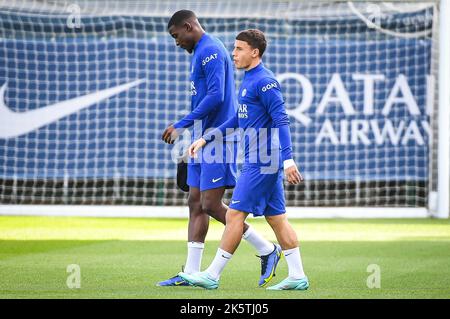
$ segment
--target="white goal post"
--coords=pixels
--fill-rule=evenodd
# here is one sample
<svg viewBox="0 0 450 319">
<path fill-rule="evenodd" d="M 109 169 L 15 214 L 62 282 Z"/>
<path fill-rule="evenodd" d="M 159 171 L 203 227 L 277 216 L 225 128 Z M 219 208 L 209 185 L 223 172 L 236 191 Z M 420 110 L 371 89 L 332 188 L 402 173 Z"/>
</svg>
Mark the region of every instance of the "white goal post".
<svg viewBox="0 0 450 319">
<path fill-rule="evenodd" d="M 188 217 L 187 195 L 176 187 L 175 148 L 160 141 L 164 127 L 184 116 L 189 110 L 189 55 L 175 45 L 167 30 L 168 19 L 178 9 L 194 10 L 206 31 L 220 39 L 231 53 L 235 37 L 242 29 L 257 28 L 265 32 L 269 44 L 262 60 L 276 75 L 281 85 L 290 122 L 294 157 L 306 180 L 299 186 L 285 185 L 288 217 L 296 218 L 450 218 L 450 0 L 394 1 L 296 1 L 262 0 L 200 1 L 76 0 L 70 1 L 30 0 L 0 1 L 0 215 L 98 216 L 113 217 Z M 236 85 L 241 83 L 243 72 L 236 71 Z M 232 192 L 227 190 L 224 200 L 227 204 Z"/>
<path fill-rule="evenodd" d="M 438 128 L 439 126 L 438 151 L 438 172 L 437 205 L 436 210 L 432 211 L 432 216 L 440 218 L 449 218 L 450 210 L 450 155 L 450 18 L 450 1 L 446 0 L 440 1 L 440 28 L 439 51 L 440 55 L 439 62 L 439 98 L 438 103 L 439 107 L 438 111 L 439 117 Z"/>
</svg>

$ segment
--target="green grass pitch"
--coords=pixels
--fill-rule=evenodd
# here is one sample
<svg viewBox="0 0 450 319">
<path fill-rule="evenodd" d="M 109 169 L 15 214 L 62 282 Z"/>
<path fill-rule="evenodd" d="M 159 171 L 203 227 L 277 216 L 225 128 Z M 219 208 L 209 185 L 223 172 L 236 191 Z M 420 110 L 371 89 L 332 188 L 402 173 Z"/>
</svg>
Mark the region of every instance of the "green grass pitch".
<svg viewBox="0 0 450 319">
<path fill-rule="evenodd" d="M 229 299 L 250 298 L 266 299 L 271 298 L 450 298 L 450 221 L 429 219 L 378 219 L 356 220 L 333 219 L 315 220 L 290 220 L 299 236 L 304 267 L 312 285 L 308 291 L 270 291 L 257 287 L 260 269 L 259 260 L 251 246 L 243 241 L 222 275 L 219 290 L 209 291 L 193 287 L 156 287 L 156 283 L 177 273 L 185 261 L 186 247 L 187 219 L 86 218 L 64 217 L 26 217 L 0 216 L 0 298 L 187 298 L 225 298 Z M 211 221 L 203 259 L 203 269 L 210 263 L 215 254 L 223 229 L 221 224 Z M 80 288 L 68 288 L 67 279 L 72 274 L 66 270 L 72 263 L 80 266 Z M 271 240 L 276 238 L 263 219 L 249 219 L 249 223 Z M 380 272 L 380 288 L 367 288 L 368 277 L 374 275 L 368 265 L 378 265 Z M 276 276 L 270 284 L 277 283 L 288 274 L 285 260 L 281 259 Z"/>
</svg>

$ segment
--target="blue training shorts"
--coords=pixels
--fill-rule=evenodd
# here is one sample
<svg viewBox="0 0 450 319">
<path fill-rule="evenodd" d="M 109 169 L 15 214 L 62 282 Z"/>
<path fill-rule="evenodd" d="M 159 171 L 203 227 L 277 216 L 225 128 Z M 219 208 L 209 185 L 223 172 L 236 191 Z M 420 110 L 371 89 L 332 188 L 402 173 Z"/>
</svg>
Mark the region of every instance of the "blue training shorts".
<svg viewBox="0 0 450 319">
<path fill-rule="evenodd" d="M 189 163 L 187 170 L 187 183 L 190 187 L 194 187 L 199 188 L 201 192 L 207 190 L 221 187 L 232 188 L 236 185 L 237 174 L 237 170 L 236 163 Z"/>
<path fill-rule="evenodd" d="M 272 216 L 282 214 L 286 212 L 285 205 L 285 201 L 283 183 L 284 170 L 281 167 L 275 174 L 261 174 L 261 166 L 249 166 L 245 165 L 242 169 L 241 174 L 238 179 L 229 207 L 236 210 L 248 213 L 251 213 L 255 216 Z"/>
</svg>

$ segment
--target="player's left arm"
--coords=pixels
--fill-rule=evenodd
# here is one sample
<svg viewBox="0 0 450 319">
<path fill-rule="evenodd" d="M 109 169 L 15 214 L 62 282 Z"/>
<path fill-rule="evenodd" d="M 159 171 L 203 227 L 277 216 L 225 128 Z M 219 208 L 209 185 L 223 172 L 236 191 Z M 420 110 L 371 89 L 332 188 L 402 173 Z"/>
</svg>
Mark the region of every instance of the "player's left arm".
<svg viewBox="0 0 450 319">
<path fill-rule="evenodd" d="M 168 127 L 163 133 L 162 138 L 166 143 L 173 144 L 175 140 L 183 129 L 192 126 L 195 120 L 200 120 L 206 117 L 210 113 L 214 111 L 224 100 L 225 96 L 225 58 L 215 45 L 204 49 L 200 56 L 203 71 L 206 77 L 207 89 L 206 95 L 195 109 L 178 122 Z"/>
<path fill-rule="evenodd" d="M 192 126 L 195 120 L 200 120 L 206 117 L 210 113 L 214 111 L 225 99 L 225 68 L 226 58 L 220 50 L 215 45 L 204 49 L 200 57 L 202 61 L 202 68 L 206 78 L 207 88 L 206 95 L 195 109 L 181 120 L 173 125 L 175 129 L 186 128 Z"/>
<path fill-rule="evenodd" d="M 260 100 L 266 108 L 273 121 L 274 127 L 278 128 L 280 145 L 281 147 L 281 155 L 283 163 L 285 175 L 290 184 L 297 184 L 304 180 L 298 169 L 293 159 L 291 137 L 289 123 L 289 118 L 286 112 L 284 102 L 281 91 L 280 84 L 275 80 L 271 78 L 264 78 L 258 82 L 258 89 Z"/>
</svg>

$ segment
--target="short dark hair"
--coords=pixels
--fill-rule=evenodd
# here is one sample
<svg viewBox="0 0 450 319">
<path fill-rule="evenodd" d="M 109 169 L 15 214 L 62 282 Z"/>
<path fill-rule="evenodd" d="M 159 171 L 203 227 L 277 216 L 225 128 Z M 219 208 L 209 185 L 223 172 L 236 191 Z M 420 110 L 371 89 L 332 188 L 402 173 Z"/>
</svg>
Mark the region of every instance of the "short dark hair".
<svg viewBox="0 0 450 319">
<path fill-rule="evenodd" d="M 267 44 L 264 33 L 261 31 L 257 29 L 249 29 L 239 33 L 236 37 L 236 40 L 244 41 L 248 43 L 251 47 L 255 49 L 259 49 L 259 56 L 262 57 L 262 56 L 265 51 Z"/>
<path fill-rule="evenodd" d="M 167 29 L 168 29 L 173 25 L 178 26 L 182 24 L 187 20 L 193 18 L 197 18 L 194 12 L 189 10 L 180 10 L 176 12 L 172 15 L 172 16 L 168 23 Z"/>
</svg>

